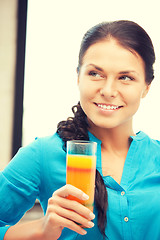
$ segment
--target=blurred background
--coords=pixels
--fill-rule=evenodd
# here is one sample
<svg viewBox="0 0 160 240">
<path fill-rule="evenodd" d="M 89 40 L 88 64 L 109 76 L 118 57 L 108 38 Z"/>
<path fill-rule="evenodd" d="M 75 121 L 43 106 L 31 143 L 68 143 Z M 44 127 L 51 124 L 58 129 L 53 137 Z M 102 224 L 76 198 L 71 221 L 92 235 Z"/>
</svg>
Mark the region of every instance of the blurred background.
<svg viewBox="0 0 160 240">
<path fill-rule="evenodd" d="M 53 134 L 56 130 L 57 123 L 72 115 L 71 107 L 78 102 L 79 98 L 76 70 L 78 59 L 78 54 L 81 40 L 84 34 L 89 28 L 98 23 L 103 21 L 122 20 L 131 20 L 137 22 L 149 33 L 154 45 L 157 59 L 155 66 L 155 78 L 148 96 L 142 100 L 141 106 L 138 112 L 135 116 L 134 128 L 136 132 L 140 130 L 144 131 L 152 137 L 160 140 L 160 129 L 159 125 L 160 121 L 159 107 L 160 99 L 160 49 L 159 45 L 160 41 L 159 25 L 160 19 L 158 0 L 147 1 L 143 0 L 136 0 L 132 1 L 128 0 L 98 0 L 58 0 L 0 0 L 0 107 L 0 166 L 0 170 L 2 170 L 21 146 L 24 146 L 33 141 L 35 137 L 39 137 Z"/>
</svg>

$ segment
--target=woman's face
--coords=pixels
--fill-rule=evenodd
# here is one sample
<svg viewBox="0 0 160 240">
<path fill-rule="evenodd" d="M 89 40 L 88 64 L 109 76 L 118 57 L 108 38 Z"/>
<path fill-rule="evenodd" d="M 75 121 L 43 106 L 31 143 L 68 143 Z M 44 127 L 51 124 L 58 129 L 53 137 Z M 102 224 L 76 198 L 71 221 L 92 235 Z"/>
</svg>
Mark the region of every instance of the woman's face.
<svg viewBox="0 0 160 240">
<path fill-rule="evenodd" d="M 145 66 L 143 60 L 136 52 L 132 51 L 132 52 L 121 46 L 115 39 L 111 38 L 111 39 L 102 41 L 95 44 L 91 45 L 84 55 L 78 78 L 78 83 L 80 94 L 80 102 L 83 109 L 86 114 L 91 127 L 109 128 L 113 128 L 124 125 L 132 122 L 132 118 L 138 109 L 141 99 L 147 94 L 149 87 L 145 81 Z"/>
</svg>

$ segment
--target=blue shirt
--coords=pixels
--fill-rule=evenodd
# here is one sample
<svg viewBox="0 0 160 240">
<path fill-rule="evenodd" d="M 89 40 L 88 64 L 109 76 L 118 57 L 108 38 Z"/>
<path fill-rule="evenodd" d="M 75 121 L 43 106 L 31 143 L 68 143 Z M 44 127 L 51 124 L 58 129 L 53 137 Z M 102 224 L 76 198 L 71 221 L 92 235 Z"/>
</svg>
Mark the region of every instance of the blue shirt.
<svg viewBox="0 0 160 240">
<path fill-rule="evenodd" d="M 160 240 L 160 142 L 149 138 L 144 132 L 139 132 L 136 136 L 132 137 L 133 141 L 131 143 L 125 162 L 120 186 L 112 177 L 102 175 L 101 155 L 101 141 L 90 133 L 89 134 L 90 141 L 96 141 L 98 146 L 97 155 L 97 167 L 103 177 L 108 193 L 108 201 L 106 236 L 111 240 Z M 52 136 L 38 139 L 29 145 L 20 149 L 13 159 L 0 175 L 0 240 L 2 240 L 7 229 L 6 225 L 13 225 L 23 216 L 25 212 L 33 206 L 36 198 L 38 198 L 45 214 L 47 207 L 47 202 L 55 190 L 66 184 L 66 154 L 63 150 L 63 143 L 57 133 Z M 63 231 L 60 240 L 64 239 L 71 240 L 87 240 L 91 239 L 102 240 L 103 238 L 97 226 L 97 212 L 95 207 L 94 209 L 96 216 L 94 220 L 95 225 L 92 229 L 87 229 L 87 235 L 82 236 L 66 228 Z"/>
</svg>

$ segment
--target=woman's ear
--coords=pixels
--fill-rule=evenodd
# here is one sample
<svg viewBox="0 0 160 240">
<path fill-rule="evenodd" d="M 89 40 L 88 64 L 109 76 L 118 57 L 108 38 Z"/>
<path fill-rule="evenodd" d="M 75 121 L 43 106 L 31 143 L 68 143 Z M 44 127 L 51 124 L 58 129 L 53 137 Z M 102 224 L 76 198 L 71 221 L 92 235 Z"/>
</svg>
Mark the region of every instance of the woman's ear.
<svg viewBox="0 0 160 240">
<path fill-rule="evenodd" d="M 148 93 L 151 86 L 151 84 L 146 84 L 146 86 L 143 91 L 142 94 L 142 98 L 144 98 Z"/>
</svg>

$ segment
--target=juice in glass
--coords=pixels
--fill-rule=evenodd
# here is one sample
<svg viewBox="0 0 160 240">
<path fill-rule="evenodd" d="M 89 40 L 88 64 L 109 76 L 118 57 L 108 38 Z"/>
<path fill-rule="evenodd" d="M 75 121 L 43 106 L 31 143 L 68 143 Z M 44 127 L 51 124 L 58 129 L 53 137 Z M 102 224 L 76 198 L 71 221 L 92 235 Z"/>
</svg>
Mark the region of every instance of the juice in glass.
<svg viewBox="0 0 160 240">
<path fill-rule="evenodd" d="M 75 200 L 79 202 L 87 207 L 92 211 L 93 211 L 94 194 L 95 184 L 96 162 L 96 149 L 97 145 L 95 142 L 83 141 L 68 141 L 67 144 L 67 163 L 66 184 L 70 184 L 80 189 L 89 196 L 89 199 L 84 201 L 77 198 L 73 196 L 68 196 L 69 199 Z"/>
</svg>

